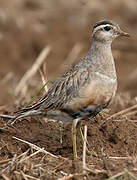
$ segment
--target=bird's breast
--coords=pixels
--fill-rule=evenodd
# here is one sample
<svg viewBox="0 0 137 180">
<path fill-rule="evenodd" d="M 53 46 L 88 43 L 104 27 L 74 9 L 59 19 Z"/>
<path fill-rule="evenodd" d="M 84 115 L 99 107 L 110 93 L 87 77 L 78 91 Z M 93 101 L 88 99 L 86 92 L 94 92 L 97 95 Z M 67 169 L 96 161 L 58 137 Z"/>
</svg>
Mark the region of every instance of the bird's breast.
<svg viewBox="0 0 137 180">
<path fill-rule="evenodd" d="M 83 108 L 90 107 L 94 109 L 99 106 L 106 107 L 112 100 L 115 95 L 117 88 L 117 80 L 112 78 L 106 77 L 105 75 L 101 75 L 103 76 L 97 74 L 97 76 L 90 82 L 84 86 L 79 90 L 79 94 L 78 97 L 77 97 L 70 102 L 66 104 L 69 109 L 71 109 L 76 112 Z"/>
<path fill-rule="evenodd" d="M 102 75 L 98 73 L 96 74 L 100 76 L 98 76 L 92 81 L 91 82 L 83 92 L 83 97 L 85 96 L 87 99 L 87 104 L 85 100 L 85 106 L 92 105 L 99 106 L 97 105 L 102 105 L 102 106 L 110 103 L 115 95 L 116 94 L 117 86 L 117 79 L 115 78 L 111 78 L 105 75 Z M 82 97 L 82 94 L 81 95 Z"/>
</svg>

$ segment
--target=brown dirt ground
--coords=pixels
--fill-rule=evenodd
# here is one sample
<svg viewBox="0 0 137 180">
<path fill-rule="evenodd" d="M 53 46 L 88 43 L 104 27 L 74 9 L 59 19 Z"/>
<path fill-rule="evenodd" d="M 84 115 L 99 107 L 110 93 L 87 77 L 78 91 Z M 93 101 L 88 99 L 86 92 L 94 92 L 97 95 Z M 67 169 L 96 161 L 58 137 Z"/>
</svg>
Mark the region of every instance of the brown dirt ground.
<svg viewBox="0 0 137 180">
<path fill-rule="evenodd" d="M 7 125 L 7 120 L 0 117 L 0 179 L 36 179 L 51 180 L 66 177 L 66 179 L 108 179 L 114 175 L 121 173 L 115 180 L 137 179 L 137 108 L 133 109 L 127 112 L 134 112 L 134 114 L 127 116 L 118 116 L 107 120 L 111 115 L 122 110 L 137 104 L 137 43 L 137 38 L 136 34 L 137 28 L 137 9 L 134 4 L 134 0 L 130 1 L 126 1 L 125 5 L 121 7 L 120 2 L 112 1 L 112 4 L 103 4 L 104 11 L 101 9 L 102 5 L 101 1 L 95 1 L 99 3 L 93 3 L 92 12 L 89 8 L 90 3 L 85 10 L 81 11 L 87 5 L 82 1 L 72 1 L 72 3 L 65 4 L 60 0 L 60 4 L 54 3 L 45 3 L 41 1 L 39 3 L 29 0 L 19 2 L 15 1 L 11 4 L 10 1 L 3 0 L 0 9 L 0 88 L 0 114 L 12 114 L 27 103 L 31 96 L 40 88 L 42 83 L 39 74 L 33 77 L 26 95 L 22 98 L 14 94 L 14 90 L 23 74 L 29 69 L 40 52 L 46 45 L 50 45 L 52 49 L 47 61 L 47 73 L 50 80 L 54 80 L 67 69 L 61 68 L 61 64 L 68 55 L 76 43 L 81 43 L 83 48 L 77 57 L 83 56 L 89 47 L 90 28 L 98 19 L 110 17 L 120 23 L 132 36 L 130 39 L 119 39 L 113 45 L 113 53 L 115 57 L 119 83 L 118 93 L 112 105 L 100 115 L 93 119 L 86 120 L 82 123 L 88 125 L 88 148 L 96 152 L 97 156 L 88 155 L 86 159 L 87 166 L 90 170 L 83 174 L 82 165 L 82 147 L 79 136 L 77 143 L 79 160 L 75 161 L 72 158 L 71 124 L 67 123 L 63 125 L 63 143 L 60 143 L 60 126 L 59 122 L 48 121 L 43 117 L 27 118 L 17 122 L 13 125 Z M 16 137 L 32 143 L 57 156 L 46 155 L 43 151 L 31 157 L 27 157 L 36 151 L 27 144 L 13 138 Z M 85 19 L 81 20 L 82 15 Z M 130 14 L 126 14 L 127 10 Z M 47 11 L 44 10 L 48 7 Z M 98 11 L 98 17 L 96 14 Z"/>
</svg>

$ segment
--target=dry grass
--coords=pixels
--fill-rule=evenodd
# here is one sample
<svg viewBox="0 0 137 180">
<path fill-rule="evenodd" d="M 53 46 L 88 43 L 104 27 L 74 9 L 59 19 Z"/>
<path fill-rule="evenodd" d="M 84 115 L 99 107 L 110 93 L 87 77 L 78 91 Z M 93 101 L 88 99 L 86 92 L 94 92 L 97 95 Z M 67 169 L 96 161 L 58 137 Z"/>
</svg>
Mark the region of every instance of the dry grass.
<svg viewBox="0 0 137 180">
<path fill-rule="evenodd" d="M 87 39 L 81 38 L 81 33 L 86 34 L 89 30 L 87 26 L 99 18 L 110 17 L 110 12 L 112 12 L 111 18 L 115 17 L 115 12 L 117 12 L 118 21 L 123 25 L 128 24 L 127 28 L 132 28 L 132 33 L 136 35 L 136 0 L 127 1 L 122 5 L 123 9 L 118 10 L 119 2 L 112 1 L 111 4 L 97 1 L 75 1 L 71 2 L 65 1 L 59 1 L 54 4 L 50 1 L 45 2 L 43 1 L 36 2 L 29 0 L 27 1 L 15 1 L 11 5 L 10 1 L 4 1 L 6 8 L 10 4 L 10 11 L 1 11 L 0 16 L 0 22 L 1 29 L 0 36 L 0 40 L 4 39 L 6 42 L 5 48 L 1 54 L 4 54 L 8 44 L 11 50 L 12 60 L 7 55 L 6 60 L 10 59 L 9 64 L 14 62 L 15 52 L 22 55 L 33 52 L 32 47 L 27 51 L 25 46 L 28 42 L 24 46 L 23 53 L 21 45 L 27 40 L 34 41 L 34 49 L 39 52 L 46 43 L 52 45 L 53 53 L 48 45 L 43 49 L 30 68 L 26 71 L 24 75 L 18 83 L 14 73 L 9 71 L 6 63 L 7 75 L 0 74 L 2 77 L 0 83 L 5 85 L 12 82 L 15 89 L 15 95 L 18 95 L 17 103 L 13 101 L 11 103 L 15 106 L 11 110 L 4 99 L 5 104 L 0 106 L 1 113 L 6 113 L 6 115 L 1 115 L 0 128 L 0 178 L 5 180 L 16 179 L 48 180 L 52 179 L 65 180 L 75 179 L 118 180 L 137 180 L 137 143 L 135 138 L 137 126 L 137 99 L 128 88 L 128 95 L 123 90 L 121 95 L 118 94 L 117 98 L 112 107 L 113 113 L 109 111 L 104 112 L 103 116 L 96 120 L 88 121 L 88 130 L 85 134 L 85 141 L 83 149 L 83 161 L 80 154 L 81 147 L 79 144 L 79 155 L 80 159 L 76 162 L 72 160 L 72 153 L 70 150 L 72 147 L 69 142 L 70 132 L 65 124 L 63 135 L 63 141 L 61 145 L 58 141 L 58 121 L 50 125 L 48 121 L 45 124 L 42 118 L 31 119 L 18 121 L 12 126 L 7 126 L 6 121 L 3 117 L 12 117 L 8 114 L 24 103 L 18 99 L 25 99 L 30 91 L 27 85 L 36 90 L 41 88 L 41 83 L 33 77 L 39 70 L 43 85 L 49 80 L 47 71 L 56 72 L 56 67 L 61 71 L 65 70 L 75 62 L 75 60 L 86 46 Z M 130 61 L 136 58 L 136 36 L 133 44 L 128 45 L 120 44 L 114 47 L 118 52 L 118 59 L 122 61 L 119 72 L 123 75 L 121 71 L 123 64 L 122 60 L 126 61 L 127 56 Z M 136 77 L 137 71 L 135 66 L 134 70 L 128 78 L 124 77 L 119 85 L 128 84 L 132 89 L 136 91 L 136 86 L 132 88 L 132 84 L 136 84 Z M 17 32 L 11 36 L 17 35 L 18 31 L 22 31 L 24 34 L 21 42 L 20 49 L 16 49 L 19 45 L 14 44 L 14 37 L 6 41 L 6 38 L 10 37 L 10 30 Z M 91 148 L 97 153 L 97 157 L 86 155 L 86 134 L 87 136 L 87 141 L 90 141 Z M 49 53 L 52 54 L 52 58 L 48 60 L 53 62 L 52 65 L 61 58 L 60 64 L 55 65 L 53 69 L 47 69 L 47 63 L 43 62 L 47 59 Z M 81 26 L 86 27 L 84 31 L 73 32 L 80 29 Z M 24 61 L 24 56 L 16 58 Z M 43 126 L 47 127 L 43 134 L 42 130 Z M 64 44 L 66 35 L 68 44 Z M 48 87 L 46 84 L 45 91 L 48 92 Z M 59 39 L 56 43 L 56 38 L 59 34 Z M 78 33 L 80 41 L 76 38 Z M 70 26 L 65 26 L 67 21 Z M 129 56 L 134 52 L 135 56 Z M 25 56 L 28 61 L 30 57 Z M 128 63 L 127 70 L 131 64 Z M 128 11 L 128 16 L 124 13 Z M 58 19 L 59 24 L 55 24 Z M 39 48 L 35 45 L 39 43 Z M 48 33 L 51 31 L 50 38 Z M 62 56 L 57 55 L 61 52 Z M 54 35 L 58 31 L 60 33 Z M 68 41 L 71 37 L 72 41 Z M 1 91 L 1 99 L 3 95 Z M 121 150 L 125 148 L 125 152 Z M 108 153 L 107 149 L 111 150 Z M 26 27 L 26 34 L 24 31 Z M 56 27 L 55 31 L 52 30 Z M 39 69 L 43 66 L 42 70 Z M 74 29 L 70 29 L 74 26 Z M 29 40 L 29 34 L 31 37 Z M 123 55 L 121 51 L 124 51 Z"/>
<path fill-rule="evenodd" d="M 21 93 L 21 97 L 24 97 L 26 95 L 26 91 L 28 86 L 28 81 L 30 81 L 31 77 L 33 77 L 39 69 L 40 67 L 47 57 L 51 49 L 48 45 L 47 47 L 43 49 L 38 57 L 30 69 L 27 71 L 26 72 L 23 77 L 22 77 L 20 81 L 15 89 L 15 93 L 17 96 L 20 92 Z"/>
</svg>

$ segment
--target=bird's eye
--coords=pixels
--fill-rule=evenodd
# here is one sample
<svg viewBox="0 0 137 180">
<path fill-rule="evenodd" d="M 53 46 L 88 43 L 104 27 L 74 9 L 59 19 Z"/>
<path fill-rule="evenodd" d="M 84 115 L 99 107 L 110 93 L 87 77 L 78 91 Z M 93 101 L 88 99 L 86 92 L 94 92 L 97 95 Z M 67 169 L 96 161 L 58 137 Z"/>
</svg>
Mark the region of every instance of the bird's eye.
<svg viewBox="0 0 137 180">
<path fill-rule="evenodd" d="M 108 26 L 104 27 L 105 32 L 106 31 L 108 31 L 112 28 L 109 26 Z"/>
</svg>

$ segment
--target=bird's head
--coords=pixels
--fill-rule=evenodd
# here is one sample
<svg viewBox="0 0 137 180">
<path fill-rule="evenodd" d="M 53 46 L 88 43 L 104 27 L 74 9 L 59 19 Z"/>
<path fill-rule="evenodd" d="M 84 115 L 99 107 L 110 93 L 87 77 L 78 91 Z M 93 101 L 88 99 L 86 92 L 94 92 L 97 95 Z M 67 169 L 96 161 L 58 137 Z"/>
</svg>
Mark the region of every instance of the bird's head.
<svg viewBox="0 0 137 180">
<path fill-rule="evenodd" d="M 121 30 L 119 26 L 115 22 L 107 20 L 103 20 L 105 21 L 101 21 L 95 24 L 95 26 L 93 28 L 92 35 L 93 39 L 94 39 L 101 42 L 112 42 L 116 37 L 120 36 L 124 36 L 128 37 L 129 35 L 129 34 Z"/>
</svg>

